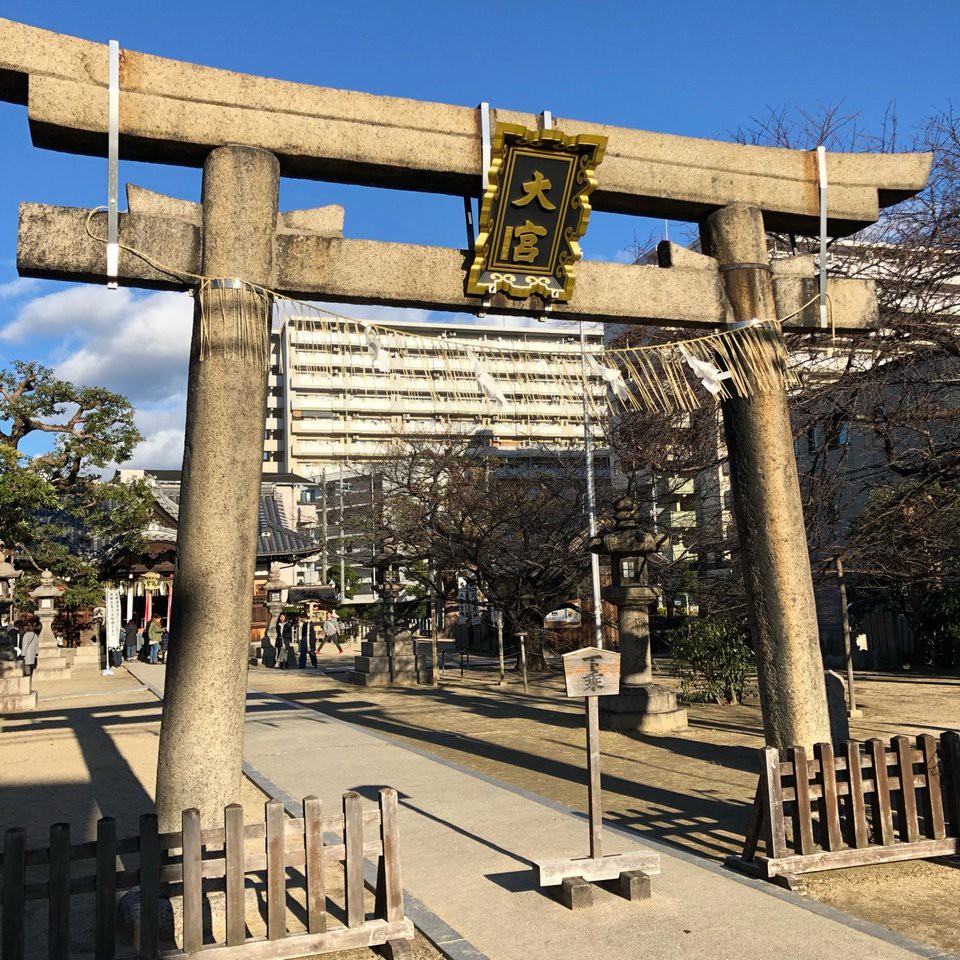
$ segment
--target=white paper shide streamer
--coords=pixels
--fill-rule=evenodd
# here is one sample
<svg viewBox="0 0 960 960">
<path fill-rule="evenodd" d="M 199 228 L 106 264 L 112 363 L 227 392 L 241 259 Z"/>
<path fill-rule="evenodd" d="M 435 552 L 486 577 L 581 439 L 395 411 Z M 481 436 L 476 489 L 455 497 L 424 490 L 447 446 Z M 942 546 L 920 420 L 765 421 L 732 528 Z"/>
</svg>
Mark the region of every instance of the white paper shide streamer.
<svg viewBox="0 0 960 960">
<path fill-rule="evenodd" d="M 482 365 L 472 348 L 467 348 L 466 353 L 467 359 L 472 363 L 474 374 L 485 396 L 501 408 L 506 407 L 508 400 L 492 376 Z"/>
</svg>

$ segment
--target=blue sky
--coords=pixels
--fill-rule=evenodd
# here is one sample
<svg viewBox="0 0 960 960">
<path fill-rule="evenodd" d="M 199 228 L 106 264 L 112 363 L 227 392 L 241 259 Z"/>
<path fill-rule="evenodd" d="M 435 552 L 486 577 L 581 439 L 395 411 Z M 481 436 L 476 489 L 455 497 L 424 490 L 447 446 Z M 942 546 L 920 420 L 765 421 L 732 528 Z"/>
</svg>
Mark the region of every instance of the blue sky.
<svg viewBox="0 0 960 960">
<path fill-rule="evenodd" d="M 888 0 L 790 3 L 627 2 L 479 3 L 296 2 L 255 4 L 250 2 L 78 3 L 6 0 L 1 13 L 8 18 L 102 42 L 115 37 L 123 47 L 229 69 L 342 88 L 473 106 L 482 100 L 503 107 L 691 136 L 730 139 L 733 131 L 776 106 L 816 109 L 841 100 L 867 130 L 878 128 L 888 105 L 894 105 L 902 132 L 908 134 L 932 111 L 946 107 L 959 88 L 960 3 L 918 0 L 908 5 Z M 37 150 L 31 146 L 24 108 L 0 103 L 0 360 L 41 359 L 77 380 L 95 381 L 125 391 L 135 403 L 146 442 L 135 458 L 138 465 L 179 466 L 190 309 L 178 295 L 106 291 L 15 279 L 17 206 L 22 200 L 91 207 L 105 202 L 106 161 Z M 462 202 L 456 198 L 284 180 L 280 205 L 286 209 L 341 202 L 346 208 L 346 235 L 451 246 L 464 245 Z M 644 241 L 663 225 L 615 215 L 595 214 L 583 247 L 591 259 L 620 259 L 635 237 Z M 199 198 L 200 171 L 123 162 L 120 179 L 193 200 Z"/>
</svg>

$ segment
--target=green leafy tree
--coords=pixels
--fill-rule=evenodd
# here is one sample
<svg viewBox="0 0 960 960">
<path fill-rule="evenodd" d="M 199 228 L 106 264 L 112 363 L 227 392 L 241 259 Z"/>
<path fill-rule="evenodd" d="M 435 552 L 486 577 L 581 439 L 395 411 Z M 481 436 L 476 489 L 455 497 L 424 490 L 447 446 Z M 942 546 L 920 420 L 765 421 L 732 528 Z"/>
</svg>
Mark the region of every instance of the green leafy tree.
<svg viewBox="0 0 960 960">
<path fill-rule="evenodd" d="M 710 618 L 691 618 L 687 624 L 672 631 L 669 638 L 671 652 L 676 662 L 676 669 L 681 679 L 681 692 L 686 699 L 713 702 L 723 705 L 739 704 L 752 685 L 751 679 L 754 666 L 754 655 L 749 643 L 749 633 L 742 623 Z"/>
<path fill-rule="evenodd" d="M 64 606 L 88 606 L 100 598 L 98 556 L 104 547 L 121 539 L 134 546 L 148 517 L 149 497 L 144 484 L 103 484 L 100 473 L 112 463 L 122 463 L 130 457 L 141 436 L 134 423 L 134 410 L 124 396 L 101 387 L 80 387 L 58 378 L 52 370 L 36 362 L 16 361 L 0 372 L 0 541 L 7 550 L 16 548 L 36 571 L 46 567 L 67 583 Z M 34 443 L 46 433 L 52 442 L 47 450 L 31 455 L 24 450 L 28 437 Z M 32 588 L 34 578 L 28 575 L 17 584 L 21 596 Z"/>
</svg>

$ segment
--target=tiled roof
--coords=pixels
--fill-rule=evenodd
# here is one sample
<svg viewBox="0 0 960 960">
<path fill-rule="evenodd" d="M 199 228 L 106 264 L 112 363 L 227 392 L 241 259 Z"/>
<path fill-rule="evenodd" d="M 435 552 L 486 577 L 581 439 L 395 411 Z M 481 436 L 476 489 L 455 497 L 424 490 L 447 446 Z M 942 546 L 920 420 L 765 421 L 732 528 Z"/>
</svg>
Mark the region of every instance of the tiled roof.
<svg viewBox="0 0 960 960">
<path fill-rule="evenodd" d="M 286 527 L 279 506 L 272 496 L 260 496 L 260 525 L 257 546 L 257 557 L 288 556 L 300 556 L 315 553 L 320 550 L 320 546 L 314 538 Z"/>
</svg>

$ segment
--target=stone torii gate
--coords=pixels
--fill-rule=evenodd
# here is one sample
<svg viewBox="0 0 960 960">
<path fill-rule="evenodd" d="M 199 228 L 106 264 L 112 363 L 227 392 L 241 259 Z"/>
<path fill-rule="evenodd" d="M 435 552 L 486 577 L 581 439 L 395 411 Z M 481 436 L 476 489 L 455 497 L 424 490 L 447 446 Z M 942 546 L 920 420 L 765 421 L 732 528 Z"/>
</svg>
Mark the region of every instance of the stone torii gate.
<svg viewBox="0 0 960 960">
<path fill-rule="evenodd" d="M 184 277 L 238 278 L 295 297 L 475 312 L 479 301 L 464 295 L 466 256 L 463 250 L 344 239 L 337 209 L 278 212 L 279 177 L 288 176 L 466 196 L 479 195 L 481 184 L 481 122 L 475 109 L 336 90 L 228 72 L 124 50 L 120 58 L 119 150 L 121 158 L 203 167 L 201 205 L 132 188 L 120 224 L 119 283 L 155 289 L 188 289 Z M 162 830 L 175 829 L 181 809 L 196 805 L 208 821 L 239 796 L 247 650 L 265 408 L 269 304 L 247 286 L 233 290 L 201 351 L 197 310 L 190 363 L 173 637 L 189 655 L 171 657 L 161 734 L 157 802 Z M 671 246 L 658 266 L 580 262 L 575 300 L 553 306 L 553 317 L 711 329 L 746 319 L 790 316 L 817 294 L 810 260 L 769 264 L 764 230 L 819 233 L 818 159 L 813 153 L 727 144 L 558 119 L 560 129 L 608 136 L 606 156 L 591 204 L 598 210 L 699 222 L 707 257 Z M 767 739 L 778 746 L 830 739 L 813 594 L 785 391 L 775 389 L 723 403 L 735 506 L 749 597 Z M 105 157 L 108 125 L 108 52 L 106 46 L 0 19 L 0 98 L 25 105 L 35 146 Z M 923 188 L 931 161 L 926 155 L 828 154 L 830 236 L 842 236 L 875 221 L 881 209 Z M 18 267 L 22 275 L 88 282 L 106 282 L 106 248 L 87 233 L 88 210 L 24 203 L 20 213 Z M 833 279 L 828 290 L 837 329 L 870 327 L 876 317 L 875 293 L 869 282 Z M 231 330 L 252 316 L 260 317 L 260 350 L 238 352 Z M 787 328 L 817 328 L 816 306 L 794 314 Z M 530 315 L 540 303 L 505 301 L 498 312 Z M 532 115 L 497 110 L 497 120 L 536 127 Z M 93 218 L 94 232 L 104 235 L 104 218 Z"/>
</svg>

